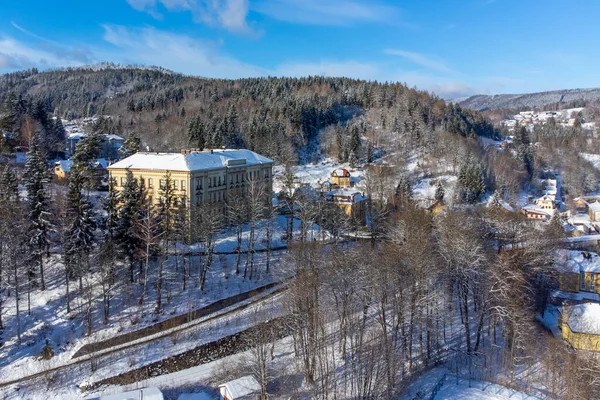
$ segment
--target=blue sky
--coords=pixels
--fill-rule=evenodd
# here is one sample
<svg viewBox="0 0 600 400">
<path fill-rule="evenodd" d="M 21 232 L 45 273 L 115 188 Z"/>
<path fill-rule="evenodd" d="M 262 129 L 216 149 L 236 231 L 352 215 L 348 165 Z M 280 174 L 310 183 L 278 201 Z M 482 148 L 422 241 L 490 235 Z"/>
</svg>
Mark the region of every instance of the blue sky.
<svg viewBox="0 0 600 400">
<path fill-rule="evenodd" d="M 0 6 L 0 73 L 32 67 L 45 68 L 93 64 L 105 61 L 126 64 L 158 65 L 179 72 L 206 77 L 233 78 L 256 76 L 305 76 L 310 75 L 345 76 L 378 81 L 400 81 L 448 98 L 473 94 L 514 93 L 571 88 L 600 87 L 600 53 L 598 49 L 600 2 L 593 0 L 572 2 L 553 0 L 422 0 L 418 1 L 378 0 L 3 0 Z"/>
</svg>

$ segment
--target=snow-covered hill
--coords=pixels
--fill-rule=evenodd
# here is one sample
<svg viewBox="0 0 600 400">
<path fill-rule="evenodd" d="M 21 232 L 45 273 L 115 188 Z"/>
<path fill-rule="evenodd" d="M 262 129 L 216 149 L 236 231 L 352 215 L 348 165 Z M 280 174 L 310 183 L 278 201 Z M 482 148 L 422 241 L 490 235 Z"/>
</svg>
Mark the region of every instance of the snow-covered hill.
<svg viewBox="0 0 600 400">
<path fill-rule="evenodd" d="M 449 101 L 457 103 L 464 107 L 475 110 L 482 111 L 490 109 L 499 109 L 538 108 L 548 104 L 563 102 L 567 103 L 578 100 L 591 101 L 595 101 L 600 100 L 600 88 L 591 88 L 589 89 L 576 89 L 549 91 L 536 93 L 514 94 L 482 95 L 476 95 L 466 98 L 458 98 Z"/>
</svg>

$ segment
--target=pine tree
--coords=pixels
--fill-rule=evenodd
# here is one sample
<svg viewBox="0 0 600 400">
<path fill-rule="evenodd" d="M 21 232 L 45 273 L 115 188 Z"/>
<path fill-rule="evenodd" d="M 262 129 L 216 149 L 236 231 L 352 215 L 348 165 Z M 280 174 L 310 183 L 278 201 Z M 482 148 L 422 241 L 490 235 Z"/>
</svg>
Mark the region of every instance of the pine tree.
<svg viewBox="0 0 600 400">
<path fill-rule="evenodd" d="M 89 200 L 82 192 L 85 185 L 85 178 L 82 174 L 81 170 L 75 169 L 69 174 L 68 201 L 68 206 L 67 217 L 69 220 L 69 227 L 63 245 L 63 249 L 65 261 L 67 268 L 66 279 L 79 278 L 80 284 L 80 288 L 83 289 L 82 279 L 85 274 L 89 273 L 89 256 L 92 250 L 94 243 L 94 233 L 97 227 L 92 205 Z M 88 334 L 91 334 L 91 307 L 88 307 L 86 318 L 88 329 Z M 71 300 L 67 298 L 67 303 Z"/>
<path fill-rule="evenodd" d="M 349 149 L 350 153 L 354 152 L 357 156 L 358 155 L 361 147 L 361 140 L 358 128 L 355 124 L 352 128 L 351 132 L 350 145 Z"/>
<path fill-rule="evenodd" d="M 123 157 L 127 157 L 136 153 L 139 151 L 141 142 L 139 137 L 137 136 L 136 132 L 131 132 L 123 143 L 122 148 L 121 146 L 120 151 Z"/>
<path fill-rule="evenodd" d="M 374 159 L 374 152 L 373 145 L 371 141 L 369 141 L 368 140 L 366 153 L 367 163 L 372 163 Z"/>
<path fill-rule="evenodd" d="M 44 252 L 49 256 L 50 236 L 54 229 L 50 219 L 49 202 L 45 187 L 49 180 L 45 161 L 40 148 L 38 135 L 34 135 L 27 158 L 24 175 L 25 185 L 27 192 L 28 218 L 29 222 L 28 234 L 30 250 L 30 263 L 39 265 L 40 277 L 40 289 L 45 290 L 44 265 L 43 260 Z M 28 271 L 29 282 L 30 286 L 35 275 L 32 269 Z"/>
<path fill-rule="evenodd" d="M 441 181 L 440 179 L 437 183 L 437 185 L 435 193 L 435 200 L 441 203 L 444 201 L 445 191 Z"/>
<path fill-rule="evenodd" d="M 103 207 L 106 214 L 104 218 L 105 226 L 106 230 L 106 234 L 108 238 L 113 239 L 117 230 L 119 221 L 119 210 L 118 206 L 120 201 L 120 193 L 116 188 L 117 182 L 115 178 L 110 178 L 108 182 L 108 194 L 103 200 Z"/>
<path fill-rule="evenodd" d="M 501 196 L 498 190 L 495 190 L 492 195 L 489 201 L 488 206 L 492 209 L 501 209 L 502 205 L 500 201 L 501 200 Z"/>
<path fill-rule="evenodd" d="M 461 166 L 458 179 L 463 191 L 462 196 L 464 201 L 468 203 L 473 203 L 477 202 L 486 190 L 485 178 L 482 167 L 479 162 L 476 161 L 473 156 L 468 156 Z"/>
<path fill-rule="evenodd" d="M 121 198 L 121 207 L 119 208 L 118 221 L 115 231 L 115 238 L 119 251 L 128 259 L 130 270 L 130 281 L 134 283 L 134 267 L 135 253 L 139 246 L 139 240 L 135 237 L 133 229 L 139 216 L 143 206 L 143 191 L 138 181 L 128 169 L 124 186 L 120 194 Z"/>
<path fill-rule="evenodd" d="M 340 124 L 339 122 L 335 128 L 336 142 L 338 153 L 338 162 L 342 163 L 347 161 L 346 158 L 345 151 L 345 147 L 342 134 L 342 128 Z"/>
<path fill-rule="evenodd" d="M 359 159 L 356 153 L 357 152 L 351 151 L 348 160 L 351 167 L 354 168 L 358 167 L 359 163 Z"/>
<path fill-rule="evenodd" d="M 176 217 L 178 213 L 178 198 L 175 192 L 174 183 L 169 170 L 160 182 L 159 191 L 159 198 L 158 213 L 160 221 L 160 229 L 164 245 L 164 250 L 163 254 L 167 255 L 169 251 L 170 241 L 172 239 L 176 222 Z M 157 282 L 156 313 L 160 313 L 162 309 L 163 263 L 162 259 L 159 263 Z"/>
</svg>

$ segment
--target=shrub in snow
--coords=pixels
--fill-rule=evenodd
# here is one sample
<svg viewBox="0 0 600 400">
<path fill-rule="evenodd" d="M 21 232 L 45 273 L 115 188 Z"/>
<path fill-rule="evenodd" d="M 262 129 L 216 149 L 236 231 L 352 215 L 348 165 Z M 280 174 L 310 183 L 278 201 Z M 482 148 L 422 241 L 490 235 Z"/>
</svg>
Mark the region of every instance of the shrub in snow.
<svg viewBox="0 0 600 400">
<path fill-rule="evenodd" d="M 42 360 L 49 360 L 53 357 L 55 353 L 48 339 L 46 339 L 45 344 L 41 352 L 40 351 L 39 359 Z"/>
</svg>

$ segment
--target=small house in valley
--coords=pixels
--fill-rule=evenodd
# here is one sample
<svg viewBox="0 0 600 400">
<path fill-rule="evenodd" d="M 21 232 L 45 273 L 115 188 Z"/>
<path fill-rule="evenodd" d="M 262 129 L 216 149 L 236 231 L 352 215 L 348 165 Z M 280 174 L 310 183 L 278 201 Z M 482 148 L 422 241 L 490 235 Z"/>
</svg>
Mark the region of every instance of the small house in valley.
<svg viewBox="0 0 600 400">
<path fill-rule="evenodd" d="M 366 223 L 366 202 L 367 198 L 361 191 L 350 189 L 337 189 L 326 193 L 325 198 L 328 203 L 333 204 L 343 210 L 345 214 L 349 216 L 354 220 L 363 225 Z"/>
<path fill-rule="evenodd" d="M 341 187 L 350 187 L 351 185 L 351 177 L 350 172 L 346 169 L 336 169 L 331 172 L 330 176 L 332 183 Z"/>
<path fill-rule="evenodd" d="M 561 320 L 561 330 L 563 339 L 567 341 L 575 350 L 600 351 L 600 304 L 588 302 L 574 305 L 565 305 L 562 307 Z"/>
<path fill-rule="evenodd" d="M 529 219 L 540 221 L 547 221 L 551 219 L 552 215 L 551 210 L 544 209 L 536 204 L 528 204 L 522 208 L 522 213 Z"/>
<path fill-rule="evenodd" d="M 108 164 L 106 160 L 101 158 L 92 162 L 91 163 L 90 168 L 91 174 L 90 179 L 99 182 L 107 176 L 107 170 Z M 70 173 L 73 166 L 73 160 L 60 160 L 55 163 L 54 169 L 54 173 L 55 177 L 59 180 L 63 180 L 68 179 Z"/>
<path fill-rule="evenodd" d="M 248 375 L 220 385 L 218 387 L 222 400 L 254 400 L 261 392 L 261 387 L 258 381 L 252 376 Z"/>
<path fill-rule="evenodd" d="M 557 252 L 555 265 L 558 278 L 559 291 L 563 292 L 559 297 L 568 298 L 580 301 L 584 299 L 591 300 L 600 299 L 600 256 L 592 252 L 572 250 L 561 250 Z"/>
</svg>

